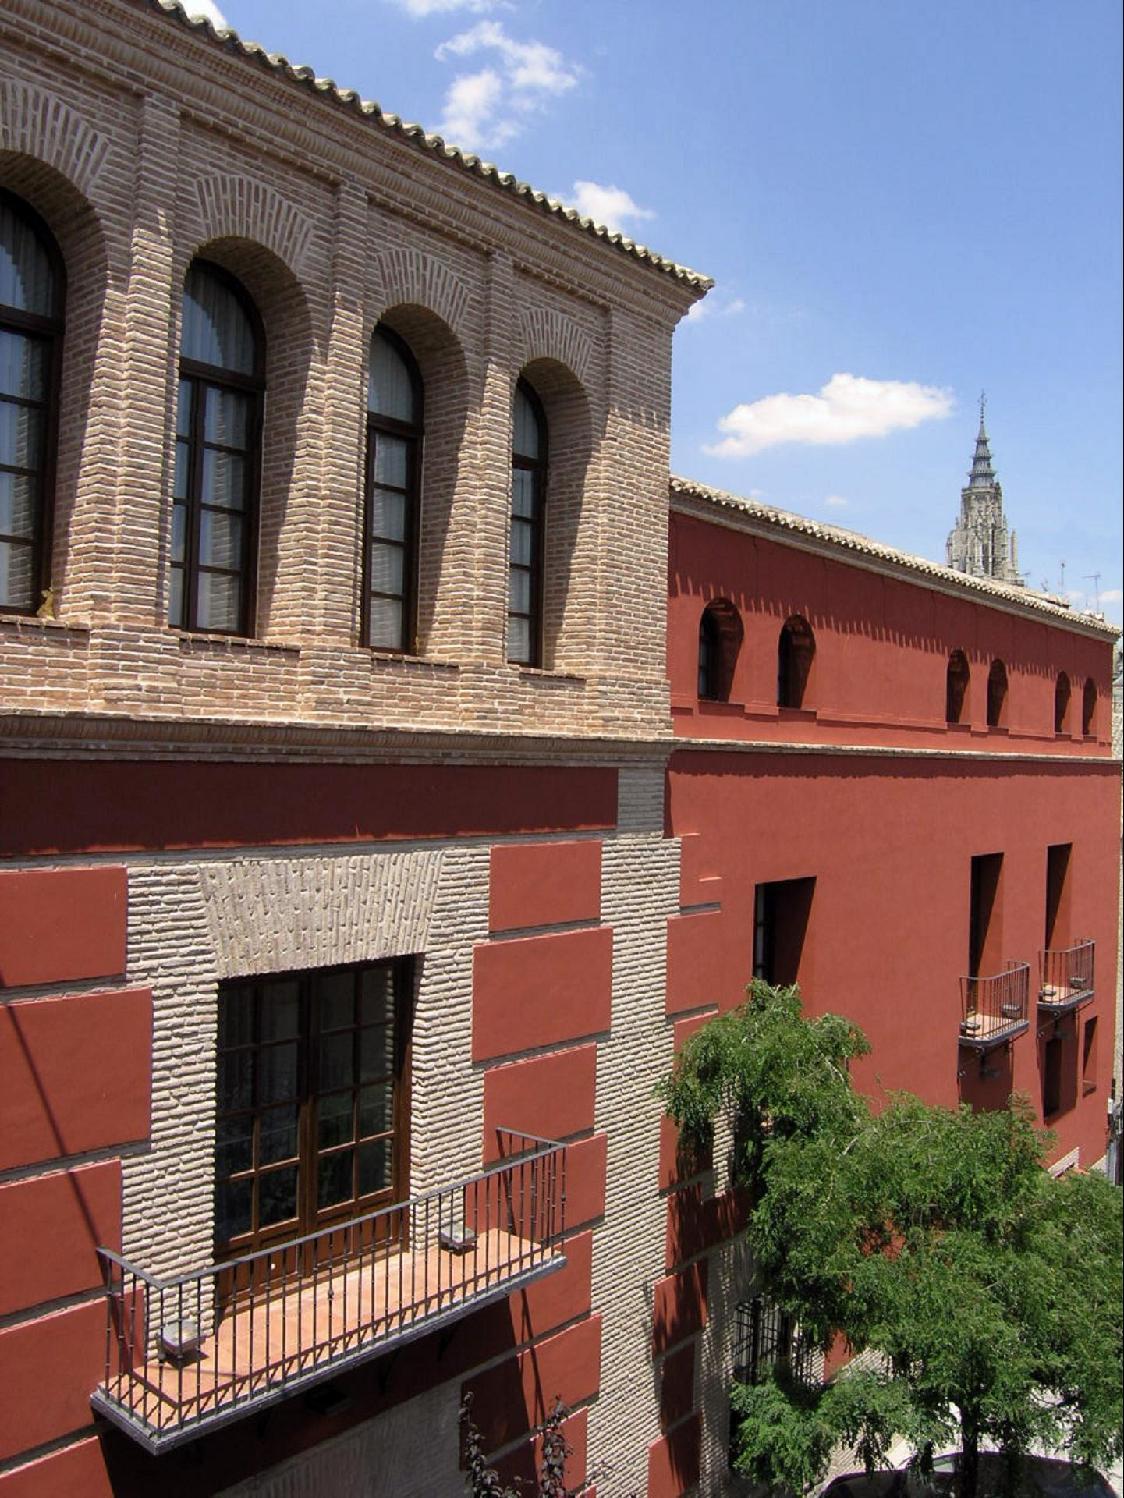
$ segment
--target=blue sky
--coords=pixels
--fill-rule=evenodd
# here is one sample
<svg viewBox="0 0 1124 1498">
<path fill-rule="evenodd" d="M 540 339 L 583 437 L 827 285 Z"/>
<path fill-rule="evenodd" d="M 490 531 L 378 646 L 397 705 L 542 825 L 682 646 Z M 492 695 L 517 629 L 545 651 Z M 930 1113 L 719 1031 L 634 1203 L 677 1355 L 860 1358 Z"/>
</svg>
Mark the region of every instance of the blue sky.
<svg viewBox="0 0 1124 1498">
<path fill-rule="evenodd" d="M 1121 14 L 1117 0 L 679 0 L 323 0 L 220 0 L 226 21 L 242 35 L 325 74 L 716 279 L 715 291 L 676 335 L 672 435 L 675 472 L 838 524 L 941 561 L 974 445 L 979 391 L 986 388 L 993 457 L 1029 584 L 1068 590 L 1075 603 L 1121 621 Z"/>
</svg>

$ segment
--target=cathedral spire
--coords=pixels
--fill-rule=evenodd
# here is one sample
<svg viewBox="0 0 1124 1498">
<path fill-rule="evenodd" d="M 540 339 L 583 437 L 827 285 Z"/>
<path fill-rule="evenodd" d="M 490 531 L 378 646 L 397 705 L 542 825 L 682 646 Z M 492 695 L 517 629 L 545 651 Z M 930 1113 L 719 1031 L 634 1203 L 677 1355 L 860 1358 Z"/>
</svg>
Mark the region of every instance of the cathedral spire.
<svg viewBox="0 0 1124 1498">
<path fill-rule="evenodd" d="M 1003 510 L 1002 489 L 994 471 L 986 426 L 986 395 L 981 392 L 979 407 L 979 425 L 968 485 L 962 489 L 960 515 L 947 543 L 947 561 L 950 566 L 969 575 L 988 577 L 1011 584 L 1022 585 L 1018 570 L 1015 533 L 1008 530 Z"/>
<path fill-rule="evenodd" d="M 986 394 L 981 392 L 979 404 L 980 414 L 979 427 L 971 470 L 969 474 L 971 487 L 976 488 L 990 487 L 995 484 L 995 473 L 993 468 L 985 422 Z"/>
</svg>

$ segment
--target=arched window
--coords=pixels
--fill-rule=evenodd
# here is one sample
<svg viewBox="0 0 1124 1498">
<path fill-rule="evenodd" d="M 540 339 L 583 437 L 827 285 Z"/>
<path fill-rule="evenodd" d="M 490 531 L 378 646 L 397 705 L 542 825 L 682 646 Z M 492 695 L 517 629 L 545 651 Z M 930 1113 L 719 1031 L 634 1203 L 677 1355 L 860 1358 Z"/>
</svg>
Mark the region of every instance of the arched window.
<svg viewBox="0 0 1124 1498">
<path fill-rule="evenodd" d="M 252 629 L 251 609 L 258 502 L 261 419 L 264 390 L 264 337 L 255 307 L 239 283 L 219 267 L 197 260 L 188 270 L 183 299 L 168 621 L 174 627 L 231 635 L 247 635 Z"/>
<path fill-rule="evenodd" d="M 371 339 L 368 388 L 367 468 L 364 547 L 363 642 L 378 649 L 409 652 L 415 648 L 417 546 L 423 424 L 423 386 L 416 364 L 405 342 L 390 329 L 379 326 Z"/>
<path fill-rule="evenodd" d="M 987 727 L 1003 726 L 1005 722 L 1008 685 L 1006 668 L 1002 660 L 997 659 L 992 662 L 989 672 L 987 687 Z"/>
<path fill-rule="evenodd" d="M 50 519 L 57 410 L 56 390 L 63 325 L 65 281 L 61 257 L 47 228 L 21 200 L 0 191 L 0 611 L 33 614 L 48 583 Z"/>
<path fill-rule="evenodd" d="M 698 649 L 698 695 L 701 700 L 729 701 L 737 658 L 743 638 L 743 626 L 737 610 L 728 600 L 720 599 L 709 604 L 700 617 Z"/>
<path fill-rule="evenodd" d="M 967 659 L 963 651 L 958 649 L 951 652 L 948 660 L 946 678 L 946 722 L 950 724 L 958 724 L 963 721 L 970 678 L 970 671 Z"/>
<path fill-rule="evenodd" d="M 1085 737 L 1093 737 L 1096 731 L 1097 691 L 1095 681 L 1089 677 L 1084 684 L 1082 699 L 1082 732 Z"/>
<path fill-rule="evenodd" d="M 781 629 L 778 644 L 778 666 L 777 705 L 784 708 L 802 708 L 804 704 L 815 651 L 814 635 L 808 622 L 800 616 L 791 616 Z"/>
<path fill-rule="evenodd" d="M 526 380 L 519 380 L 515 393 L 512 458 L 512 493 L 509 538 L 509 577 L 507 659 L 512 662 L 536 666 L 542 664 L 542 597 L 544 520 L 547 462 L 547 428 L 541 402 Z"/>
<path fill-rule="evenodd" d="M 1067 730 L 1067 724 L 1071 695 L 1071 684 L 1067 674 L 1063 672 L 1058 675 L 1055 688 L 1054 711 L 1054 730 L 1056 734 L 1064 734 Z"/>
</svg>

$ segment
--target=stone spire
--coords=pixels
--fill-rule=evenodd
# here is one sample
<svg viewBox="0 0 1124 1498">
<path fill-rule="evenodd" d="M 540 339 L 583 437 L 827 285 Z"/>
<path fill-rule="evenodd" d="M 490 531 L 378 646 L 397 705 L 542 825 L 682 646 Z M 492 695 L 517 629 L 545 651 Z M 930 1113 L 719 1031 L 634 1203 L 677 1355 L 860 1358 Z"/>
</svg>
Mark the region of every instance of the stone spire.
<svg viewBox="0 0 1124 1498">
<path fill-rule="evenodd" d="M 961 492 L 961 505 L 957 522 L 947 541 L 947 561 L 949 566 L 973 576 L 987 577 L 1022 587 L 1023 581 L 1018 572 L 1016 534 L 1008 529 L 1003 510 L 1002 490 L 993 467 L 985 421 L 986 396 L 981 393 L 979 426 L 968 484 Z"/>
</svg>

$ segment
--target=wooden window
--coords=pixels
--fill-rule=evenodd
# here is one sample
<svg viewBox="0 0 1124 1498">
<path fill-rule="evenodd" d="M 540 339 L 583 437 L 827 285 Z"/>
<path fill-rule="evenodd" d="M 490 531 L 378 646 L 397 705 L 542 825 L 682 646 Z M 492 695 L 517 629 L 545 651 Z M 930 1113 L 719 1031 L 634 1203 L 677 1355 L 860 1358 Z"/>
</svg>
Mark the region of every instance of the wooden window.
<svg viewBox="0 0 1124 1498">
<path fill-rule="evenodd" d="M 542 605 L 547 457 L 547 427 L 541 403 L 528 382 L 519 380 L 516 390 L 514 409 L 512 460 L 512 494 L 509 533 L 509 574 L 507 658 L 511 662 L 535 666 L 542 665 Z"/>
<path fill-rule="evenodd" d="M 987 687 L 987 726 L 992 727 L 1004 726 L 1006 722 L 1008 683 L 1006 668 L 1002 660 L 997 659 L 992 662 L 989 672 Z"/>
<path fill-rule="evenodd" d="M 372 336 L 369 361 L 366 485 L 364 537 L 363 641 L 375 649 L 412 653 L 415 648 L 417 544 L 420 516 L 421 458 L 423 427 L 423 386 L 415 360 L 405 342 L 391 330 L 380 325 Z"/>
<path fill-rule="evenodd" d="M 946 675 L 946 723 L 957 724 L 963 722 L 970 679 L 970 670 L 966 656 L 962 650 L 954 650 L 949 656 Z"/>
<path fill-rule="evenodd" d="M 803 957 L 816 881 L 814 877 L 758 884 L 755 888 L 752 976 L 774 985 L 786 986 L 798 982 Z"/>
<path fill-rule="evenodd" d="M 408 1172 L 410 1013 L 410 970 L 407 961 L 393 962 L 228 982 L 220 985 L 215 1170 L 215 1244 L 219 1256 L 239 1256 L 376 1210 L 403 1198 Z"/>
<path fill-rule="evenodd" d="M 777 702 L 779 707 L 798 709 L 804 706 L 815 653 L 814 633 L 806 620 L 799 616 L 792 616 L 781 628 L 778 643 L 778 669 Z"/>
<path fill-rule="evenodd" d="M 66 282 L 61 257 L 46 226 L 21 200 L 0 191 L 0 612 L 35 614 L 49 581 L 49 549 L 58 407 L 57 395 Z"/>
<path fill-rule="evenodd" d="M 1096 727 L 1097 693 L 1096 684 L 1092 678 L 1088 678 L 1084 686 L 1082 700 L 1082 732 L 1085 737 L 1095 737 Z"/>
<path fill-rule="evenodd" d="M 1064 671 L 1056 678 L 1054 706 L 1054 734 L 1064 734 L 1068 729 L 1068 718 L 1071 695 L 1071 687 L 1068 675 Z"/>
<path fill-rule="evenodd" d="M 218 267 L 196 260 L 188 272 L 184 292 L 174 474 L 168 622 L 175 627 L 219 634 L 244 635 L 251 633 L 264 381 L 264 337 L 256 310 L 238 281 Z"/>
</svg>

